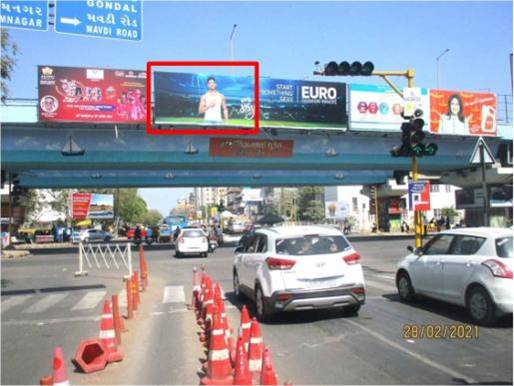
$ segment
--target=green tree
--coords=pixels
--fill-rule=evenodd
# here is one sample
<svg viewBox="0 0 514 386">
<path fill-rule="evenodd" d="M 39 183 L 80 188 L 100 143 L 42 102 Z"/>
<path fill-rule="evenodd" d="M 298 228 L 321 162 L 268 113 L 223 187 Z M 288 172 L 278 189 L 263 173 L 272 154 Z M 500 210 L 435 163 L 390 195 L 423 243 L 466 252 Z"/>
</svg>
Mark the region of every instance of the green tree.
<svg viewBox="0 0 514 386">
<path fill-rule="evenodd" d="M 322 221 L 325 217 L 324 208 L 323 197 L 324 191 L 323 187 L 308 186 L 300 189 L 298 193 L 298 218 L 303 221 L 318 222 Z"/>
<path fill-rule="evenodd" d="M 140 222 L 146 225 L 150 226 L 154 226 L 158 224 L 158 223 L 163 217 L 159 211 L 152 209 L 146 211 L 141 218 Z"/>
<path fill-rule="evenodd" d="M 442 208 L 441 212 L 443 217 L 449 217 L 450 221 L 450 223 L 453 223 L 454 219 L 454 218 L 458 216 L 458 213 L 456 209 L 452 207 L 445 207 L 447 208 Z"/>
<path fill-rule="evenodd" d="M 120 219 L 126 223 L 132 224 L 142 220 L 143 216 L 147 211 L 147 205 L 143 198 L 137 195 L 137 188 L 126 188 L 119 190 L 119 195 L 118 199 L 119 207 L 117 215 Z"/>
<path fill-rule="evenodd" d="M 13 42 L 9 34 L 8 30 L 2 28 L 1 33 L 1 68 L 0 73 L 1 77 L 0 86 L 1 100 L 4 101 L 7 96 L 9 91 L 7 85 L 7 81 L 11 79 L 12 73 L 15 67 L 17 62 L 16 57 L 19 51 L 17 44 Z"/>
</svg>

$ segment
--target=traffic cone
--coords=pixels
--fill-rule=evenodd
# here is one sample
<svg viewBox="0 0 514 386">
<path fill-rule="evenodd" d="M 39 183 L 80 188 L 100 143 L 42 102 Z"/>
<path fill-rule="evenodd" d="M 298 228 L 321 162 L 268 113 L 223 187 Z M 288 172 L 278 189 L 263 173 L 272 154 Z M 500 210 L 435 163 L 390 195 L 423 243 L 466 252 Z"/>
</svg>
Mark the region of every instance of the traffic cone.
<svg viewBox="0 0 514 386">
<path fill-rule="evenodd" d="M 205 325 L 207 314 L 207 309 L 208 305 L 212 305 L 214 303 L 212 287 L 207 286 L 205 292 L 204 300 L 202 304 L 202 311 L 201 316 L 199 320 L 199 323 L 203 328 Z"/>
<path fill-rule="evenodd" d="M 123 352 L 117 348 L 115 331 L 114 330 L 113 319 L 110 307 L 109 299 L 104 301 L 103 311 L 101 319 L 100 332 L 99 337 L 105 350 L 107 357 L 107 363 L 113 362 L 120 361 L 123 359 Z"/>
<path fill-rule="evenodd" d="M 233 379 L 231 362 L 230 364 L 229 352 L 225 342 L 224 331 L 222 326 L 220 313 L 216 312 L 214 316 L 213 328 L 211 334 L 211 335 L 206 376 L 201 379 L 200 384 L 203 385 L 232 385 Z"/>
<path fill-rule="evenodd" d="M 251 330 L 251 320 L 246 305 L 243 305 L 241 312 L 240 326 L 239 328 L 242 335 L 243 341 L 245 345 L 245 349 L 248 353 Z"/>
<path fill-rule="evenodd" d="M 234 371 L 234 385 L 252 385 L 252 379 L 251 374 L 249 368 L 248 358 L 244 343 L 240 336 L 237 343 L 236 354 L 235 366 Z"/>
<path fill-rule="evenodd" d="M 270 351 L 267 346 L 264 350 L 262 362 L 262 370 L 260 380 L 260 385 L 267 385 L 278 386 L 278 380 L 271 361 L 271 355 Z"/>
<path fill-rule="evenodd" d="M 116 295 L 112 295 L 112 310 L 113 322 L 117 343 L 118 345 L 121 344 L 121 320 L 119 314 L 118 300 L 118 296 Z"/>
<path fill-rule="evenodd" d="M 144 285 L 146 289 L 148 286 L 148 270 L 147 263 L 145 255 L 143 255 L 143 259 L 144 273 Z"/>
<path fill-rule="evenodd" d="M 132 281 L 131 277 L 127 277 L 124 279 L 126 286 L 127 307 L 127 319 L 132 319 L 133 317 L 133 296 L 132 292 L 133 290 Z"/>
<path fill-rule="evenodd" d="M 136 311 L 138 308 L 138 289 L 136 286 L 137 271 L 134 271 L 131 278 L 132 299 L 133 306 L 133 310 Z"/>
<path fill-rule="evenodd" d="M 41 378 L 40 379 L 39 384 L 41 385 L 39 386 L 43 386 L 47 385 L 52 386 L 53 384 L 53 377 L 51 376 L 45 376 Z"/>
<path fill-rule="evenodd" d="M 68 378 L 64 364 L 63 352 L 61 346 L 57 346 L 54 351 L 53 366 L 53 385 L 60 386 L 69 386 L 69 382 Z"/>
<path fill-rule="evenodd" d="M 193 270 L 193 286 L 191 303 L 187 308 L 191 310 L 192 309 L 196 309 L 200 290 L 200 286 L 198 272 L 196 267 L 194 267 Z"/>
<path fill-rule="evenodd" d="M 262 368 L 262 363 L 263 343 L 259 324 L 255 318 L 253 318 L 251 324 L 251 332 L 249 346 L 249 365 L 250 371 L 254 380 L 258 382 Z"/>
<path fill-rule="evenodd" d="M 209 337 L 210 337 L 213 325 L 214 315 L 219 313 L 219 311 L 216 303 L 208 303 L 207 308 L 203 333 L 200 336 L 200 341 L 204 342 L 204 347 L 209 347 Z"/>
<path fill-rule="evenodd" d="M 141 302 L 140 293 L 140 286 L 138 272 L 136 271 L 134 276 L 136 296 L 138 307 L 140 303 Z"/>
</svg>

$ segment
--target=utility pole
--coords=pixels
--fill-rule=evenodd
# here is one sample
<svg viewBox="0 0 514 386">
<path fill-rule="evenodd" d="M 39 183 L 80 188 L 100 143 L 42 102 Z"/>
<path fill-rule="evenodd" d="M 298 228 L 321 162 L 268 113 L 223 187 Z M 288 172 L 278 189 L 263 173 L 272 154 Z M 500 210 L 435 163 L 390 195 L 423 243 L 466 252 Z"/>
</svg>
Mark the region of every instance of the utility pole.
<svg viewBox="0 0 514 386">
<path fill-rule="evenodd" d="M 489 201 L 487 188 L 486 173 L 486 168 L 484 154 L 484 145 L 482 141 L 479 144 L 479 152 L 481 168 L 482 187 L 484 204 L 483 214 L 484 226 L 489 227 Z"/>
</svg>

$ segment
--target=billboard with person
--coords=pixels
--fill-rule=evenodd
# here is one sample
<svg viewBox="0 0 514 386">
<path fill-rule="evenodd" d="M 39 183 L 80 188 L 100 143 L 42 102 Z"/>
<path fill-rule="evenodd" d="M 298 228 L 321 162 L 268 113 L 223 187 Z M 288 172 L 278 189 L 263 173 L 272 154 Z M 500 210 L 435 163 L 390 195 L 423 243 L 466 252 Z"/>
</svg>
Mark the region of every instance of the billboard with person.
<svg viewBox="0 0 514 386">
<path fill-rule="evenodd" d="M 497 136 L 496 113 L 497 104 L 495 94 L 458 91 L 436 90 L 430 89 L 430 121 L 431 119 L 430 130 L 432 133 L 444 135 L 462 135 L 493 136 Z"/>
<path fill-rule="evenodd" d="M 144 123 L 146 116 L 146 72 L 142 71 L 50 66 L 38 66 L 38 115 L 40 121 L 64 122 L 107 123 Z"/>
<path fill-rule="evenodd" d="M 253 127 L 255 114 L 254 97 L 254 77 L 166 72 L 154 72 L 155 100 L 155 123 L 159 124 L 249 127 Z M 265 127 L 318 128 L 347 128 L 346 101 L 346 85 L 342 83 L 262 78 L 259 80 L 260 98 L 260 126 Z"/>
</svg>

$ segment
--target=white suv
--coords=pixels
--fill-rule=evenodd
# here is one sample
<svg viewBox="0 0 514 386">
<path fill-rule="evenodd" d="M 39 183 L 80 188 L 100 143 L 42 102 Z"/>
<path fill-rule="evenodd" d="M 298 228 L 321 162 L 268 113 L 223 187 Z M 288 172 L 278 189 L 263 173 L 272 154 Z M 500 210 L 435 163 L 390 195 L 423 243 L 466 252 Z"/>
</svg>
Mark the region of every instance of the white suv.
<svg viewBox="0 0 514 386">
<path fill-rule="evenodd" d="M 411 301 L 418 294 L 466 307 L 471 317 L 476 323 L 486 325 L 492 324 L 498 316 L 513 312 L 514 291 L 513 274 L 514 265 L 512 229 L 484 228 L 461 228 L 442 232 L 434 237 L 422 248 L 414 251 L 410 246 L 411 254 L 402 259 L 398 266 L 396 280 L 399 296 L 404 301 Z"/>
<path fill-rule="evenodd" d="M 275 312 L 343 307 L 346 313 L 356 313 L 365 300 L 365 289 L 363 273 L 359 256 L 339 230 L 323 226 L 285 226 L 259 229 L 243 238 L 241 244 L 236 248 L 233 269 L 233 279 L 234 293 L 238 297 L 243 293 L 255 301 L 257 316 L 261 321 L 269 320 Z"/>
</svg>

